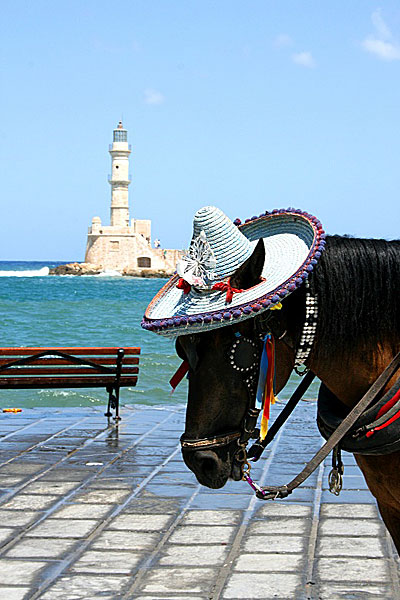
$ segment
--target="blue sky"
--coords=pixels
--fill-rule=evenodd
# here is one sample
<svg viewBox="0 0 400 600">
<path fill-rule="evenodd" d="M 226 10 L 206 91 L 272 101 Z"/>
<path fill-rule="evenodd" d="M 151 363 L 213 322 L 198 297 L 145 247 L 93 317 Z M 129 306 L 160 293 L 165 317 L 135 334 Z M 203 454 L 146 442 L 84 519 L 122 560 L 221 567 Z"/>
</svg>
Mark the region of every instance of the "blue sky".
<svg viewBox="0 0 400 600">
<path fill-rule="evenodd" d="M 1 213 L 0 260 L 83 260 L 88 226 L 95 214 L 109 224 L 110 188 L 106 178 L 110 170 L 109 142 L 121 115 L 132 146 L 130 199 L 131 217 L 152 219 L 153 237 L 159 237 L 164 247 L 186 247 L 190 239 L 193 213 L 203 205 L 217 205 L 233 218 L 244 218 L 275 208 L 294 206 L 318 215 L 328 233 L 349 233 L 357 236 L 399 238 L 400 140 L 400 3 L 390 0 L 381 4 L 367 0 L 343 2 L 297 1 L 178 0 L 62 1 L 3 1 L 0 16 L 0 125 Z"/>
</svg>

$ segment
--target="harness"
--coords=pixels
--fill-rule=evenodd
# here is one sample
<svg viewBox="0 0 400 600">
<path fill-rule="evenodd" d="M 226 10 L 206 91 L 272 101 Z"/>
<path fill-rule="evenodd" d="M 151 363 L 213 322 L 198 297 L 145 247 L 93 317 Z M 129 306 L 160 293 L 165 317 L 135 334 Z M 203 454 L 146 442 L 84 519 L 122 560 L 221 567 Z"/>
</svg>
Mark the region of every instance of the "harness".
<svg viewBox="0 0 400 600">
<path fill-rule="evenodd" d="M 249 461 L 257 461 L 266 447 L 289 416 L 314 380 L 315 374 L 307 370 L 300 372 L 304 377 L 269 430 L 265 438 L 260 439 L 260 430 L 256 428 L 261 408 L 256 406 L 257 381 L 256 376 L 260 362 L 266 333 L 273 329 L 272 315 L 270 312 L 265 319 L 262 314 L 254 319 L 254 339 L 243 336 L 238 332 L 234 332 L 233 340 L 227 357 L 232 368 L 240 373 L 247 390 L 248 399 L 247 408 L 241 430 L 199 439 L 189 439 L 182 435 L 181 440 L 181 447 L 187 451 L 212 449 L 236 442 L 237 448 L 232 460 L 240 466 L 243 480 L 247 482 L 255 492 L 257 497 L 263 500 L 285 498 L 308 478 L 328 455 L 332 450 L 332 469 L 329 476 L 329 490 L 339 496 L 342 486 L 343 465 L 340 452 L 341 448 L 352 452 L 370 454 L 382 454 L 397 451 L 400 447 L 400 378 L 380 401 L 376 400 L 388 382 L 400 367 L 400 351 L 352 410 L 346 415 L 327 414 L 326 403 L 334 398 L 338 407 L 343 407 L 322 383 L 318 405 L 318 426 L 326 442 L 297 476 L 286 485 L 260 487 L 250 476 L 251 465 Z M 306 294 L 306 318 L 295 360 L 295 367 L 304 362 L 310 353 L 314 339 L 318 309 L 315 302 L 307 300 L 311 294 Z M 387 439 L 382 443 L 383 431 L 396 420 L 397 439 Z M 377 451 L 362 451 L 366 447 L 371 448 L 369 438 L 375 436 Z M 247 452 L 247 445 L 251 438 L 257 440 Z M 279 339 L 284 339 L 286 331 L 275 336 Z M 186 373 L 189 367 L 186 362 L 186 367 L 180 371 Z M 174 387 L 177 383 L 173 376 L 171 383 Z"/>
<path fill-rule="evenodd" d="M 400 450 L 400 377 L 389 391 L 380 399 L 364 411 L 342 439 L 340 445 L 343 450 L 361 455 L 380 455 L 389 454 Z M 318 399 L 317 425 L 322 436 L 327 440 L 348 415 L 348 410 L 325 385 L 321 383 Z"/>
</svg>

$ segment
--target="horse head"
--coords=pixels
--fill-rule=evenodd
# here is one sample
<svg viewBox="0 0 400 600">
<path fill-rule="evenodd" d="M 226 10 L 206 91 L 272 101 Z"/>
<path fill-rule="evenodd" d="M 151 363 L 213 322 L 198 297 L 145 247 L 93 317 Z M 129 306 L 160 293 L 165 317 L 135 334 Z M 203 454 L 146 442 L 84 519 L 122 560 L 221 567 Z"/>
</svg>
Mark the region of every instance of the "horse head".
<svg viewBox="0 0 400 600">
<path fill-rule="evenodd" d="M 277 338 L 275 353 L 276 360 L 275 389 L 277 394 L 286 384 L 293 368 L 295 355 L 294 348 L 296 335 L 293 319 L 289 319 L 290 312 L 284 309 L 269 312 L 267 319 L 264 315 L 242 321 L 238 324 L 191 335 L 177 337 L 176 349 L 179 356 L 189 363 L 189 384 L 185 431 L 181 439 L 183 457 L 186 464 L 195 474 L 200 483 L 211 488 L 221 488 L 229 479 L 241 480 L 241 462 L 236 459 L 241 450 L 239 443 L 246 415 L 251 402 L 251 397 L 256 391 L 262 347 L 262 337 L 267 328 L 273 330 Z M 239 289 L 249 289 L 259 283 L 264 262 L 264 245 L 260 239 L 251 257 L 230 277 L 231 287 Z"/>
</svg>

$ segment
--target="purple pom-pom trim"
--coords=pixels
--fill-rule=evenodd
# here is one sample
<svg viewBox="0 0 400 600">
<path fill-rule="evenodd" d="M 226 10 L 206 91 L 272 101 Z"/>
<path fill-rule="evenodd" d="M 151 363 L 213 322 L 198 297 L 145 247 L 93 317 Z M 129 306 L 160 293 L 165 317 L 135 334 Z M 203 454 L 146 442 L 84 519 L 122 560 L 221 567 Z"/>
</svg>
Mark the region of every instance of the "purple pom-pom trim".
<svg viewBox="0 0 400 600">
<path fill-rule="evenodd" d="M 263 308 L 267 308 L 271 305 L 271 301 L 267 299 L 263 299 L 259 301 L 259 302 Z"/>
</svg>

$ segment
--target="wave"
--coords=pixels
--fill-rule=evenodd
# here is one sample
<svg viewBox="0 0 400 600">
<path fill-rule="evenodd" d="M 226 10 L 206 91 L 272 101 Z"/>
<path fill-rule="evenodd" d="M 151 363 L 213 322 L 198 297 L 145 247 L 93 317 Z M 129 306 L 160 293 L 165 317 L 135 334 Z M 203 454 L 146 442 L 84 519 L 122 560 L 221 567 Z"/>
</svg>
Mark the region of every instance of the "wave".
<svg viewBox="0 0 400 600">
<path fill-rule="evenodd" d="M 106 270 L 94 276 L 99 277 L 122 277 L 122 273 L 116 270 Z"/>
<path fill-rule="evenodd" d="M 34 270 L 0 270 L 0 277 L 41 277 L 49 275 L 49 267 L 44 267 Z"/>
</svg>

